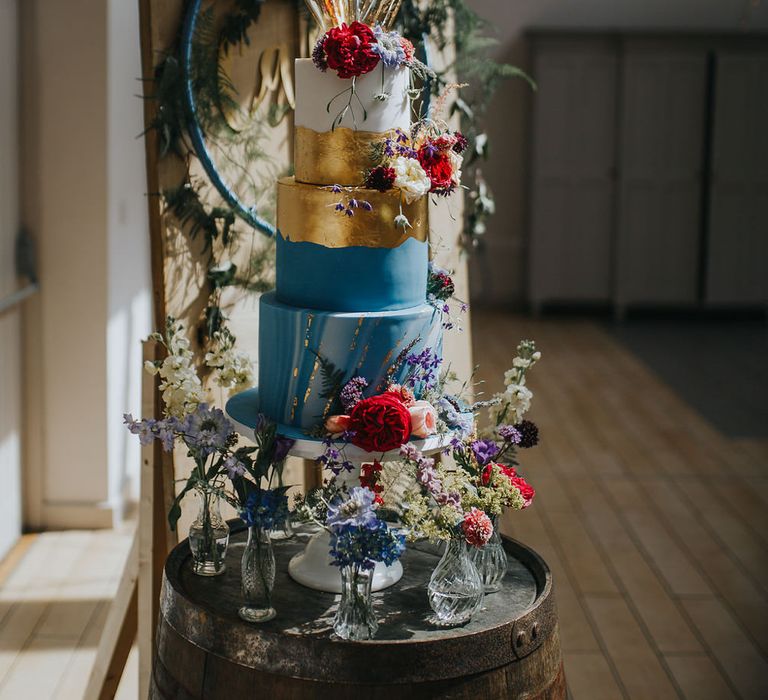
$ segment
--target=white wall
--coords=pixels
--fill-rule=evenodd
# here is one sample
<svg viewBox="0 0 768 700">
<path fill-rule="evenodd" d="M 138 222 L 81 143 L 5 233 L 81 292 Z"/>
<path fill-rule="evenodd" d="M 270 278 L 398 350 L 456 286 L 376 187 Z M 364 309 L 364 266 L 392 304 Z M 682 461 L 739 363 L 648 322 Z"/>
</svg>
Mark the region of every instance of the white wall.
<svg viewBox="0 0 768 700">
<path fill-rule="evenodd" d="M 122 512 L 123 496 L 139 466 L 138 447 L 126 438 L 121 418 L 123 411 L 139 412 L 140 340 L 149 330 L 149 264 L 143 160 L 142 113 L 139 59 L 138 3 L 125 0 L 25 0 L 21 3 L 23 64 L 22 95 L 22 218 L 35 238 L 39 249 L 41 292 L 24 307 L 25 485 L 25 519 L 34 528 L 110 526 Z"/>
<path fill-rule="evenodd" d="M 18 203 L 18 136 L 17 23 L 16 0 L 0 0 L 0 299 L 14 292 L 19 284 L 14 271 L 14 243 L 19 224 Z M 0 315 L 0 485 L 0 559 L 4 556 L 20 535 L 21 521 L 20 451 L 21 447 L 20 340 L 20 310 L 16 308 Z"/>
<path fill-rule="evenodd" d="M 140 444 L 122 425 L 122 416 L 126 411 L 140 416 L 142 357 L 140 341 L 150 333 L 152 322 L 149 261 L 149 245 L 144 158 L 144 139 L 137 137 L 144 131 L 142 101 L 137 96 L 143 88 L 138 78 L 141 74 L 138 2 L 109 0 L 108 11 L 107 157 L 108 209 L 107 279 L 108 283 L 107 328 L 107 421 L 110 500 L 118 506 L 126 496 L 137 499 L 140 458 Z"/>
<path fill-rule="evenodd" d="M 528 29 L 633 30 L 663 30 L 748 32 L 768 29 L 768 1 L 738 0 L 469 0 L 469 4 L 493 25 L 492 33 L 501 41 L 495 52 L 497 59 L 525 67 L 526 48 L 523 32 Z M 523 299 L 526 257 L 524 229 L 527 134 L 525 130 L 525 115 L 533 95 L 522 81 L 510 81 L 503 85 L 494 99 L 485 123 L 491 140 L 491 160 L 483 166 L 484 173 L 496 195 L 497 213 L 490 222 L 483 244 L 471 262 L 471 288 L 474 300 L 502 304 L 519 304 Z"/>
</svg>

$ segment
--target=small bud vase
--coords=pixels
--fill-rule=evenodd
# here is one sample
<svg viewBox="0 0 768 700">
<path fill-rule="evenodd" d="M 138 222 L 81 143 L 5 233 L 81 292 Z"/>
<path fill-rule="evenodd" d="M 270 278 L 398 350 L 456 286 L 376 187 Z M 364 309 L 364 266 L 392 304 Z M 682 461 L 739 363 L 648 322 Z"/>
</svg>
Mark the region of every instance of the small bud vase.
<svg viewBox="0 0 768 700">
<path fill-rule="evenodd" d="M 285 519 L 282 526 L 270 531 L 270 536 L 273 541 L 285 541 L 293 538 L 295 534 L 292 524 L 290 513 Z"/>
<path fill-rule="evenodd" d="M 503 579 L 506 573 L 508 564 L 507 555 L 504 549 L 498 528 L 499 516 L 492 516 L 493 533 L 487 544 L 482 547 L 471 547 L 470 556 L 477 569 L 484 586 L 485 593 L 494 593 L 501 589 Z"/>
<path fill-rule="evenodd" d="M 374 636 L 378 628 L 378 623 L 373 612 L 371 592 L 371 586 L 373 578 L 373 570 L 365 570 L 353 565 L 341 568 L 342 588 L 341 597 L 333 626 L 334 632 L 342 639 L 354 641 L 368 640 Z"/>
<path fill-rule="evenodd" d="M 430 621 L 439 626 L 456 626 L 468 622 L 482 603 L 484 592 L 483 582 L 469 555 L 466 540 L 458 536 L 447 541 L 443 556 L 433 572 L 428 585 L 428 595 L 429 603 L 434 613 Z"/>
<path fill-rule="evenodd" d="M 269 531 L 253 525 L 249 530 L 247 543 L 242 557 L 241 568 L 241 585 L 244 604 L 238 611 L 239 616 L 245 621 L 257 623 L 269 621 L 276 616 L 276 612 L 272 605 L 272 594 L 274 586 L 276 564 Z"/>
<path fill-rule="evenodd" d="M 220 514 L 220 495 L 213 491 L 201 489 L 197 491 L 200 502 L 199 513 L 189 528 L 189 543 L 193 560 L 193 573 L 202 576 L 216 576 L 225 572 L 225 558 L 228 545 L 230 528 Z"/>
</svg>

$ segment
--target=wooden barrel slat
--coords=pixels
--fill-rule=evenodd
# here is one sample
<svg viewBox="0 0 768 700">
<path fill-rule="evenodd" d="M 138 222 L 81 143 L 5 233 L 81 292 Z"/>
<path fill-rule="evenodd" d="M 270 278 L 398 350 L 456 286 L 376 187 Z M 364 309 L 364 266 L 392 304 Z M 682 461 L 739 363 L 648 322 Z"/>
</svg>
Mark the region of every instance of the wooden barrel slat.
<svg viewBox="0 0 768 700">
<path fill-rule="evenodd" d="M 375 595 L 380 627 L 378 638 L 367 642 L 347 642 L 332 638 L 329 632 L 337 597 L 303 588 L 287 577 L 287 561 L 305 545 L 307 531 L 294 541 L 275 545 L 278 571 L 275 599 L 278 618 L 264 625 L 248 625 L 235 614 L 240 603 L 239 564 L 245 533 L 233 527 L 232 544 L 227 556 L 227 574 L 206 580 L 191 573 L 189 546 L 186 540 L 174 549 L 166 563 L 151 698 L 210 700 L 263 697 L 313 700 L 333 696 L 340 700 L 410 698 L 528 698 L 532 700 L 562 700 L 566 696 L 550 571 L 536 553 L 511 539 L 503 540 L 511 559 L 503 591 L 486 597 L 483 609 L 463 628 L 439 629 L 429 625 L 425 586 L 439 556 L 436 549 L 427 545 L 410 548 L 403 560 L 405 575 L 397 586 Z"/>
</svg>

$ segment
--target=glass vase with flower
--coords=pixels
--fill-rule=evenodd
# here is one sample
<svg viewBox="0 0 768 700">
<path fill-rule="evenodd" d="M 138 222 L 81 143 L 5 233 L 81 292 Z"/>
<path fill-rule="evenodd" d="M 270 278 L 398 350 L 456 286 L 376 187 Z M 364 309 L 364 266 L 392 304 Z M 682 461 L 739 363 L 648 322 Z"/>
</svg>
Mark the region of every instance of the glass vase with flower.
<svg viewBox="0 0 768 700">
<path fill-rule="evenodd" d="M 275 558 L 270 535 L 273 529 L 283 526 L 288 514 L 286 486 L 273 489 L 258 488 L 250 493 L 241 512 L 241 517 L 248 527 L 248 537 L 241 561 L 241 586 L 244 603 L 238 610 L 239 617 L 249 622 L 267 622 L 277 615 L 272 603 L 272 597 L 275 580 Z"/>
</svg>

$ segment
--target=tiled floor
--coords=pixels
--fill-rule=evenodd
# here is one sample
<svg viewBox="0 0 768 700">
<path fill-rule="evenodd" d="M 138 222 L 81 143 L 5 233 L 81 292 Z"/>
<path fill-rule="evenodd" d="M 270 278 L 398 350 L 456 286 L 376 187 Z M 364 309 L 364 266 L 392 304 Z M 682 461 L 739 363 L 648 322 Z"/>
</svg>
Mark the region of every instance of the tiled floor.
<svg viewBox="0 0 768 700">
<path fill-rule="evenodd" d="M 574 700 L 664 699 L 717 700 L 732 698 L 768 699 L 768 442 L 731 440 L 718 433 L 604 330 L 586 321 L 529 321 L 492 313 L 474 314 L 475 357 L 488 392 L 497 390 L 520 337 L 535 337 L 544 355 L 528 382 L 535 393 L 532 417 L 541 426 L 542 445 L 523 454 L 524 472 L 538 490 L 534 507 L 506 518 L 505 529 L 542 553 L 553 570 L 567 676 Z M 74 700 L 81 697 L 95 653 L 95 645 L 130 542 L 130 533 L 44 533 L 28 543 L 6 576 L 0 566 L 0 700 L 29 697 Z M 137 696 L 135 657 L 129 666 L 117 697 L 133 700 Z"/>
<path fill-rule="evenodd" d="M 529 383 L 535 395 L 531 417 L 541 426 L 542 445 L 523 454 L 524 473 L 539 491 L 533 508 L 507 516 L 506 531 L 537 549 L 546 558 L 554 573 L 567 677 L 575 700 L 606 698 L 768 699 L 768 442 L 729 440 L 717 432 L 609 335 L 593 324 L 579 320 L 531 321 L 490 314 L 475 314 L 475 357 L 488 392 L 497 390 L 519 337 L 535 337 L 544 355 L 541 362 L 532 372 Z"/>
</svg>

